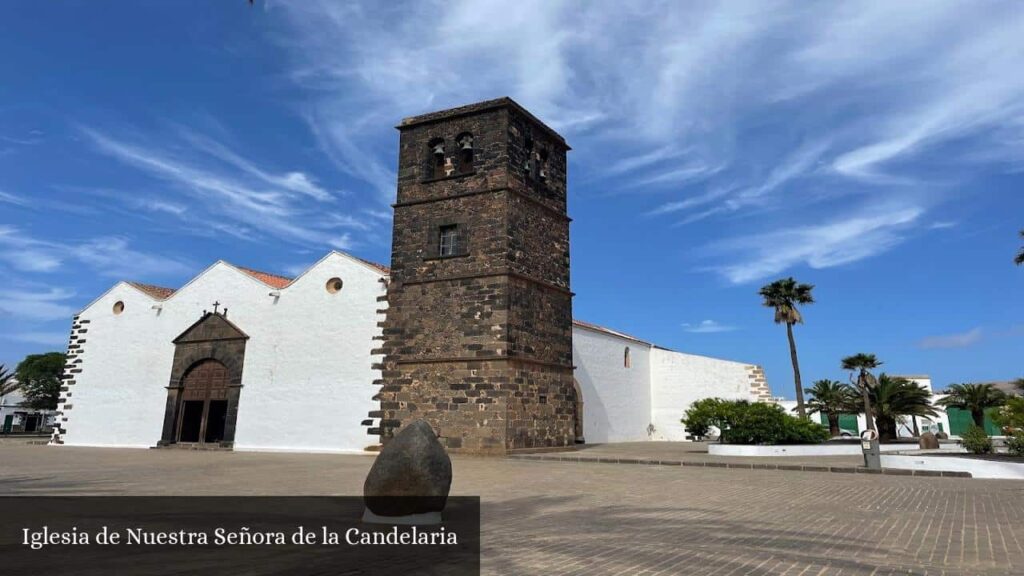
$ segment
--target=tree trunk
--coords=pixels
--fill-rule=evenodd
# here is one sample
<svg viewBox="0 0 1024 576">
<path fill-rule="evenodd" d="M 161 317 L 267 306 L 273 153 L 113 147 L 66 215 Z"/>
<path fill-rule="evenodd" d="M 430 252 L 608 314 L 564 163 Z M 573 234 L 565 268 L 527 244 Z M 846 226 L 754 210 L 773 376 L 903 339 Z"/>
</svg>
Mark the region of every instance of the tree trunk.
<svg viewBox="0 0 1024 576">
<path fill-rule="evenodd" d="M 887 442 L 893 440 L 896 436 L 896 422 L 894 417 L 879 417 L 877 420 L 877 428 L 880 442 Z"/>
<path fill-rule="evenodd" d="M 915 438 L 919 438 L 920 437 L 920 433 L 917 420 L 917 416 L 911 416 L 911 418 L 913 425 L 913 434 Z"/>
<path fill-rule="evenodd" d="M 976 426 L 984 428 L 984 410 L 980 409 L 971 410 L 972 417 L 974 422 Z"/>
<path fill-rule="evenodd" d="M 874 421 L 871 410 L 869 395 L 863 377 L 860 378 L 859 386 L 862 391 L 866 424 L 869 430 L 877 430 Z"/>
<path fill-rule="evenodd" d="M 839 420 L 839 413 L 828 413 L 827 417 L 829 425 L 830 434 L 832 437 L 836 437 L 840 435 Z"/>
<path fill-rule="evenodd" d="M 806 419 L 807 416 L 804 404 L 804 398 L 800 372 L 798 362 L 796 346 L 792 328 L 793 324 L 787 321 L 787 334 L 789 343 L 794 374 L 794 379 L 796 392 L 797 410 L 799 417 Z"/>
</svg>

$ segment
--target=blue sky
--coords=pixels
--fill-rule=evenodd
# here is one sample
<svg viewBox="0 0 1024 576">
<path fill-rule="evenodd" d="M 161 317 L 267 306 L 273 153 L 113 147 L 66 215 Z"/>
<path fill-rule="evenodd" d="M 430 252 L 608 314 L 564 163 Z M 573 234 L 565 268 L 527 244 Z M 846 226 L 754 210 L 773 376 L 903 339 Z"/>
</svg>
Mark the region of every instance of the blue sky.
<svg viewBox="0 0 1024 576">
<path fill-rule="evenodd" d="M 842 355 L 874 351 L 893 373 L 930 373 L 937 383 L 1024 377 L 1024 269 L 1011 264 L 1024 223 L 1024 6 L 1016 2 L 957 3 L 659 2 L 620 3 L 447 1 L 442 3 L 238 2 L 6 3 L 0 10 L 0 326 L 0 362 L 12 364 L 28 353 L 63 348 L 71 315 L 121 278 L 176 287 L 217 259 L 275 272 L 296 273 L 334 247 L 387 264 L 399 120 L 405 116 L 508 94 L 564 134 L 570 143 L 570 202 L 575 315 L 680 350 L 763 364 L 775 394 L 793 396 L 785 331 L 759 303 L 758 287 L 783 275 L 814 284 L 817 299 L 796 331 L 805 380 L 846 377 L 838 368 Z"/>
</svg>

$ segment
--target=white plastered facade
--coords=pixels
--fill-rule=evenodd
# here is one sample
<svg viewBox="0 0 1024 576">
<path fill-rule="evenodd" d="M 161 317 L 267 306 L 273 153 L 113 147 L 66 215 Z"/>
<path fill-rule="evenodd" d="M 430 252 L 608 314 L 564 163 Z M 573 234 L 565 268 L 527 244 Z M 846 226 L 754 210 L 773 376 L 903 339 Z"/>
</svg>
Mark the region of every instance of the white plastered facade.
<svg viewBox="0 0 1024 576">
<path fill-rule="evenodd" d="M 376 299 L 386 293 L 386 275 L 366 263 L 333 251 L 284 288 L 276 288 L 225 262 L 216 263 L 162 301 L 125 282 L 119 283 L 81 312 L 76 323 L 87 328 L 74 385 L 65 392 L 61 420 L 65 445 L 113 446 L 150 448 L 160 439 L 174 352 L 173 340 L 217 303 L 228 319 L 247 335 L 234 445 L 235 450 L 330 452 L 359 452 L 374 441 L 360 424 L 376 406 L 372 399 L 379 373 L 374 367 L 382 358 L 370 354 L 381 331 L 377 324 L 387 303 Z M 342 278 L 343 288 L 335 294 L 325 289 L 328 279 Z M 124 311 L 114 315 L 113 306 L 123 301 Z"/>
<path fill-rule="evenodd" d="M 617 332 L 575 324 L 573 334 L 575 376 L 583 398 L 583 423 L 585 439 L 589 443 L 644 441 L 686 441 L 688 434 L 680 420 L 691 403 L 702 398 L 714 397 L 746 400 L 754 402 L 764 399 L 758 386 L 759 367 L 754 365 L 673 351 L 655 346 Z M 626 366 L 624 351 L 629 348 L 630 366 Z"/>
<path fill-rule="evenodd" d="M 75 357 L 67 375 L 74 381 L 62 395 L 59 440 L 65 445 L 151 448 L 161 439 L 175 348 L 174 340 L 217 303 L 234 325 L 247 335 L 233 449 L 243 451 L 360 452 L 377 440 L 366 433 L 368 415 L 379 407 L 373 398 L 378 389 L 380 357 L 370 353 L 378 346 L 386 304 L 386 271 L 340 252 L 332 252 L 284 287 L 275 287 L 226 262 L 216 263 L 163 300 L 125 281 L 116 285 L 77 315 L 72 334 Z M 584 438 L 590 443 L 688 439 L 680 419 L 691 402 L 706 397 L 759 400 L 753 365 L 665 350 L 616 331 L 580 322 L 573 326 L 573 350 L 576 382 L 582 397 Z M 342 278 L 343 288 L 336 294 L 325 289 L 329 278 Z M 112 312 L 116 302 L 125 304 L 120 315 Z"/>
</svg>

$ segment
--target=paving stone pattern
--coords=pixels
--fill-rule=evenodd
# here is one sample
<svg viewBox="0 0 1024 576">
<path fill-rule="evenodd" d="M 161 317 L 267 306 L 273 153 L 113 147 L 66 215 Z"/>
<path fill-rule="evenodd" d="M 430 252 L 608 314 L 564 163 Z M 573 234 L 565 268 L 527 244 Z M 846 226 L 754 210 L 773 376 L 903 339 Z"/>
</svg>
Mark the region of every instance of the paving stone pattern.
<svg viewBox="0 0 1024 576">
<path fill-rule="evenodd" d="M 982 576 L 1024 574 L 1024 483 L 1016 481 L 821 473 L 687 466 L 631 466 L 455 456 L 452 494 L 481 495 L 483 503 L 483 573 L 491 575 L 581 575 L 585 574 L 668 575 L 892 575 L 896 574 Z M 0 444 L 0 494 L 153 494 L 270 495 L 360 494 L 372 455 L 318 455 L 77 448 Z"/>
</svg>

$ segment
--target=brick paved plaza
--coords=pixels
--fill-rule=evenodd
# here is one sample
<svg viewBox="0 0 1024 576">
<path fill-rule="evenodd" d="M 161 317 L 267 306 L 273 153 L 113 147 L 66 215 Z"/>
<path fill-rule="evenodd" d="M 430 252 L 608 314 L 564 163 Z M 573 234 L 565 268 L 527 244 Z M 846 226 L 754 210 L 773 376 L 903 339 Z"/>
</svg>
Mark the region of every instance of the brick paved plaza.
<svg viewBox="0 0 1024 576">
<path fill-rule="evenodd" d="M 537 461 L 456 457 L 453 493 L 483 498 L 484 574 L 688 574 L 711 575 L 774 574 L 910 574 L 1005 575 L 1024 573 L 1024 482 L 883 476 L 804 472 Z M 358 495 L 373 457 L 324 455 L 73 448 L 0 444 L 0 495 L 177 495 L 198 492 L 214 495 Z"/>
</svg>

